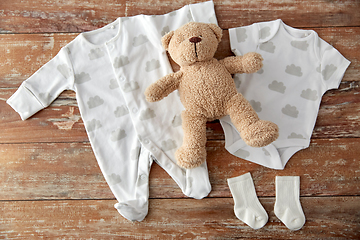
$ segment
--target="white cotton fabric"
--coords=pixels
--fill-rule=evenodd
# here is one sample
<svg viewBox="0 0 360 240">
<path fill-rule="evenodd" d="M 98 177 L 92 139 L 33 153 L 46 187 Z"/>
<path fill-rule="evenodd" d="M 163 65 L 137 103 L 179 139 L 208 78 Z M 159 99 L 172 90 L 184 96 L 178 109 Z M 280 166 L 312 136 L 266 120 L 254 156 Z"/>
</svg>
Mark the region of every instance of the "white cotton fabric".
<svg viewBox="0 0 360 240">
<path fill-rule="evenodd" d="M 338 88 L 342 78 L 350 62 L 346 59 L 333 47 L 320 38 L 315 31 L 295 29 L 286 25 L 281 19 L 273 21 L 257 23 L 243 27 L 229 29 L 231 48 L 235 55 L 243 55 L 248 52 L 256 52 L 261 54 L 264 59 L 263 68 L 256 73 L 250 74 L 236 74 L 234 78 L 238 90 L 248 100 L 261 119 L 271 121 L 279 125 L 279 138 L 271 144 L 262 148 L 254 148 L 245 144 L 228 116 L 224 117 L 220 121 L 225 132 L 226 148 L 229 152 L 236 156 L 273 169 L 283 169 L 293 154 L 300 150 L 308 147 L 318 113 L 322 95 L 329 89 Z"/>
<path fill-rule="evenodd" d="M 253 180 L 250 173 L 247 173 L 240 176 L 228 179 L 227 180 L 228 184 L 234 200 L 234 212 L 237 218 L 245 223 L 249 226 L 254 229 L 259 229 L 263 227 L 268 221 L 268 216 L 265 210 L 259 201 L 257 197 Z"/>
<path fill-rule="evenodd" d="M 100 29 L 81 34 L 60 50 L 57 55 L 23 83 L 15 93 L 6 102 L 17 111 L 24 120 L 46 107 L 65 90 L 75 90 L 78 104 L 93 151 L 104 176 L 118 202 L 115 206 L 126 219 L 141 221 L 147 215 L 149 190 L 149 171 L 154 159 L 175 180 L 185 195 L 199 199 L 207 196 L 211 189 L 206 163 L 196 169 L 184 170 L 178 166 L 174 157 L 175 150 L 182 145 L 183 134 L 181 124 L 181 113 L 183 107 L 176 93 L 170 94 L 165 101 L 150 103 L 145 100 L 144 91 L 152 83 L 163 76 L 172 72 L 165 50 L 161 46 L 161 36 L 191 21 L 210 23 L 217 23 L 212 1 L 188 5 L 176 11 L 163 15 L 153 16 L 139 15 L 131 17 L 122 17 Z"/>
<path fill-rule="evenodd" d="M 290 229 L 295 231 L 301 229 L 305 223 L 306 219 L 300 202 L 300 176 L 276 176 L 276 199 L 274 207 L 274 212 L 277 217 Z"/>
</svg>

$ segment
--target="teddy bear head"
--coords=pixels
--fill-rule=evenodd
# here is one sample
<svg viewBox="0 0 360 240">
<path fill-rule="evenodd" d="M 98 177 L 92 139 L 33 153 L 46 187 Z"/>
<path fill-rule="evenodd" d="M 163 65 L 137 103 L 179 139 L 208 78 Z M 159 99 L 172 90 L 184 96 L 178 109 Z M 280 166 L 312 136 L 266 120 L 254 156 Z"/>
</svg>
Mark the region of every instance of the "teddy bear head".
<svg viewBox="0 0 360 240">
<path fill-rule="evenodd" d="M 207 61 L 212 59 L 217 49 L 218 45 L 221 40 L 222 36 L 222 29 L 215 24 L 210 24 L 195 22 L 191 22 L 184 25 L 178 29 L 170 32 L 165 35 L 162 39 L 162 44 L 164 48 L 168 51 L 171 57 L 175 62 L 181 66 L 187 66 L 197 62 Z"/>
</svg>

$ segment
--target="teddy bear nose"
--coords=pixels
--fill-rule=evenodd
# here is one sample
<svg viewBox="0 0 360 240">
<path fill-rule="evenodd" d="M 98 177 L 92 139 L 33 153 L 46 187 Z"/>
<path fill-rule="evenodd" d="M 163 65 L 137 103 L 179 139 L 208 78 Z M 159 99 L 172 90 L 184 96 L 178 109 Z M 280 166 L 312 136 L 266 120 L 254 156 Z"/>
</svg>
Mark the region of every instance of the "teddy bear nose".
<svg viewBox="0 0 360 240">
<path fill-rule="evenodd" d="M 202 41 L 202 39 L 198 37 L 192 37 L 188 40 L 192 43 L 197 43 Z"/>
</svg>

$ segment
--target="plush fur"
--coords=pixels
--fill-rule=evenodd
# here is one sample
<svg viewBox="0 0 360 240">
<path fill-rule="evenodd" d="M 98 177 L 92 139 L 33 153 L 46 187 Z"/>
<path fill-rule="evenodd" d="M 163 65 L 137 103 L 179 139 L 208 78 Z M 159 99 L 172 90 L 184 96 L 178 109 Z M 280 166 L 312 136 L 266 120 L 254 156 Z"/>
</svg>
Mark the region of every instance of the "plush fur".
<svg viewBox="0 0 360 240">
<path fill-rule="evenodd" d="M 170 32 L 162 38 L 162 44 L 174 61 L 180 65 L 180 70 L 165 76 L 149 86 L 145 92 L 147 101 L 152 102 L 159 101 L 175 90 L 179 90 L 181 101 L 186 109 L 182 113 L 182 125 L 184 132 L 183 144 L 176 152 L 176 158 L 180 167 L 187 168 L 193 168 L 202 164 L 206 158 L 206 122 L 214 120 L 229 115 L 244 141 L 249 145 L 255 147 L 264 147 L 278 138 L 278 126 L 272 122 L 260 120 L 248 101 L 237 91 L 231 74 L 238 73 L 255 73 L 262 67 L 262 58 L 260 54 L 254 53 L 248 53 L 243 56 L 228 57 L 219 61 L 213 57 L 222 37 L 222 30 L 217 25 L 191 22 L 174 31 Z"/>
</svg>

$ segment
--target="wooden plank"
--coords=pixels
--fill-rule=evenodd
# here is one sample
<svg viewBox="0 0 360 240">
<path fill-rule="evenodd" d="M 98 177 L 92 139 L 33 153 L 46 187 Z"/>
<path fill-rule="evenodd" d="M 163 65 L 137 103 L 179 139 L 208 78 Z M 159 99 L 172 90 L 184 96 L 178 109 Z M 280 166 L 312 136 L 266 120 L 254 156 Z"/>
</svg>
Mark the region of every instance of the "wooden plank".
<svg viewBox="0 0 360 240">
<path fill-rule="evenodd" d="M 323 97 L 313 135 L 312 137 L 317 138 L 336 137 L 346 137 L 350 135 L 354 134 L 356 135 L 360 133 L 360 121 L 359 110 L 355 110 L 358 107 L 360 107 L 360 100 L 356 91 L 359 90 L 360 82 L 346 82 L 341 84 L 340 90 L 333 90 L 324 95 Z M 354 110 L 357 112 L 357 116 L 350 112 Z M 345 129 L 353 129 L 349 131 Z M 351 92 L 355 94 L 353 96 Z M 340 122 L 339 119 L 343 119 Z"/>
<path fill-rule="evenodd" d="M 53 58 L 58 53 L 60 49 L 75 38 L 79 34 L 24 34 L 26 35 L 18 34 L 3 34 L 0 40 L 0 54 L 3 58 L 0 65 L 0 82 L 2 87 L 18 87 L 25 79 L 29 77 L 42 66 Z"/>
<path fill-rule="evenodd" d="M 216 142 L 208 142 L 208 155 L 211 180 L 214 192 L 222 191 L 216 187 L 226 187 L 226 179 L 238 176 L 247 172 L 251 172 L 257 192 L 259 196 L 275 196 L 275 176 L 300 176 L 301 188 L 301 196 L 324 196 L 359 195 L 360 191 L 359 181 L 360 165 L 359 159 L 360 149 L 358 146 L 359 139 L 344 138 L 342 139 L 316 139 L 311 141 L 310 147 L 300 151 L 293 155 L 287 164 L 284 170 L 272 170 L 236 157 L 232 155 L 225 150 Z M 226 196 L 226 191 L 222 194 Z"/>
<path fill-rule="evenodd" d="M 244 223 L 236 218 L 233 211 L 233 198 L 205 199 L 201 200 L 183 199 L 150 199 L 149 213 L 143 222 L 130 222 L 123 218 L 113 207 L 116 202 L 112 200 L 64 201 L 34 201 L 10 202 L 6 201 L 0 202 L 0 215 L 2 216 L 0 228 L 0 238 L 11 239 L 123 239 L 235 239 L 239 238 L 266 239 L 359 239 L 360 235 L 359 217 L 360 197 L 338 197 L 330 198 L 326 197 L 316 198 L 309 197 L 300 199 L 306 218 L 306 223 L 300 231 L 289 231 L 274 214 L 273 210 L 275 198 L 259 198 L 269 216 L 269 221 L 264 227 L 258 230 L 253 230 Z"/>
<path fill-rule="evenodd" d="M 51 143 L 49 144 L 20 144 L 0 145 L 1 170 L 1 200 L 38 199 L 70 199 L 105 198 L 114 198 L 100 171 L 89 143 L 65 143 L 63 144 Z"/>
<path fill-rule="evenodd" d="M 295 1 L 289 0 L 279 1 L 273 0 L 269 1 L 265 0 L 249 1 L 244 0 L 240 1 L 236 0 L 232 0 L 221 3 L 215 2 L 217 16 L 220 16 L 219 24 L 221 27 L 226 29 L 236 27 L 243 25 L 248 25 L 257 22 L 274 20 L 279 18 L 291 26 L 300 28 L 309 27 L 316 27 L 359 26 L 360 14 L 358 10 L 360 6 L 360 2 L 348 0 L 344 1 L 326 1 L 322 0 L 310 1 Z"/>
<path fill-rule="evenodd" d="M 0 143 L 45 142 L 82 142 L 88 140 L 75 98 L 75 93 L 68 91 L 64 93 L 49 107 L 41 111 L 28 120 L 22 121 L 19 116 L 5 101 L 14 93 L 16 89 L 0 89 L 0 107 L 2 115 L 0 119 L 0 127 L 2 130 L 0 137 Z M 359 119 L 360 105 L 360 98 L 358 97 L 360 92 L 360 82 L 343 82 L 338 90 L 332 90 L 324 95 L 313 134 L 313 138 L 360 137 L 360 123 Z M 223 131 L 218 121 L 207 123 L 207 136 L 208 140 L 224 140 L 224 135 Z"/>
<path fill-rule="evenodd" d="M 14 0 L 0 0 L 0 7 L 0 98 L 0 127 L 3 131 L 0 135 L 0 239 L 197 239 L 236 239 L 240 238 L 261 239 L 360 239 L 360 187 L 359 182 L 360 164 L 359 160 L 360 150 L 359 92 L 360 76 L 360 2 L 351 0 L 333 1 L 318 0 L 312 1 L 240 0 L 214 1 L 219 24 L 224 29 L 282 18 L 287 25 L 299 28 L 313 29 L 352 62 L 339 89 L 324 94 L 310 147 L 295 154 L 283 171 L 273 170 L 254 164 L 231 155 L 224 148 L 224 135 L 218 120 L 207 124 L 207 148 L 210 179 L 213 189 L 208 198 L 197 200 L 186 198 L 171 177 L 155 163 L 152 167 L 150 177 L 150 203 L 149 214 L 143 223 L 133 223 L 126 220 L 113 208 L 115 200 L 100 171 L 87 138 L 73 92 L 66 91 L 48 108 L 24 122 L 5 102 L 22 82 L 39 68 L 56 55 L 59 50 L 81 32 L 96 29 L 114 21 L 118 16 L 130 16 L 138 14 L 163 14 L 189 4 L 189 1 L 154 0 L 119 0 L 61 1 L 39 0 L 32 1 Z M 258 197 L 269 215 L 269 223 L 261 230 L 253 230 L 235 217 L 233 210 L 233 203 L 226 179 L 246 173 L 251 172 Z M 301 176 L 301 201 L 307 220 L 305 226 L 299 231 L 289 231 L 273 213 L 275 198 L 275 176 Z M 232 55 L 229 44 L 228 30 L 225 30 L 223 39 L 215 56 L 219 59 Z M 178 67 L 172 63 L 173 69 Z M 196 0 L 192 3 L 206 0 Z"/>
<path fill-rule="evenodd" d="M 96 28 L 101 27 L 111 22 L 118 17 L 126 15 L 126 1 L 117 1 L 115 2 L 110 0 L 90 1 L 82 1 L 74 3 L 73 1 L 61 1 L 39 0 L 32 1 L 12 0 L 2 0 L 0 6 L 1 11 L 0 18 L 0 33 L 16 33 L 55 32 L 79 32 L 96 29 Z"/>
<path fill-rule="evenodd" d="M 130 1 L 121 0 L 116 2 L 108 0 L 79 2 L 75 4 L 70 1 L 56 1 L 42 0 L 32 1 L 10 0 L 2 0 L 0 7 L 0 32 L 5 33 L 62 32 L 79 32 L 94 29 L 102 26 L 121 16 L 131 16 L 141 14 L 151 15 L 156 14 L 164 14 L 182 7 L 190 2 L 184 1 L 158 0 L 155 5 L 153 1 L 149 0 L 139 2 L 134 0 Z M 233 0 L 225 2 L 214 0 L 215 8 L 220 26 L 225 29 L 244 25 L 248 25 L 255 22 L 273 20 L 281 17 L 286 22 L 295 27 L 307 27 L 360 26 L 359 2 L 351 0 L 335 1 L 327 1 L 319 0 L 310 2 L 305 0 L 297 1 L 288 0 L 279 2 L 275 0 L 268 1 L 260 0 L 254 1 L 240 0 Z M 204 1 L 191 1 L 191 3 L 200 2 Z"/>
<path fill-rule="evenodd" d="M 4 61 L 0 65 L 0 86 L 5 88 L 12 87 L 17 87 L 37 70 L 56 55 L 61 48 L 75 38 L 79 34 L 5 34 L 0 39 L 0 53 L 3 57 Z M 352 62 L 345 74 L 343 81 L 360 81 L 360 48 L 358 43 L 360 42 L 360 27 L 352 27 L 350 28 L 320 28 L 316 30 L 321 38 L 328 42 L 336 48 L 347 58 Z M 216 53 L 215 57 L 219 59 L 232 55 L 229 40 L 227 29 Z M 177 69 L 176 64 L 173 63 L 173 67 Z"/>
<path fill-rule="evenodd" d="M 105 199 L 114 198 L 101 173 L 89 143 L 56 143 L 36 144 L 0 144 L 0 200 L 63 199 Z M 227 178 L 238 176 L 247 172 L 251 172 L 259 196 L 275 196 L 275 175 L 301 176 L 301 192 L 302 196 L 355 195 L 360 195 L 360 187 L 358 179 L 360 168 L 360 160 L 358 162 L 360 138 L 345 139 L 321 139 L 312 141 L 310 147 L 295 154 L 290 160 L 285 169 L 281 171 L 269 169 L 236 157 L 227 152 L 222 141 L 211 141 L 207 143 L 208 165 L 212 190 L 210 197 L 231 197 L 226 181 Z M 167 173 L 156 164 L 153 164 L 150 176 L 150 198 L 181 198 L 185 197 L 179 188 Z"/>
<path fill-rule="evenodd" d="M 11 94 L 4 98 L 0 98 L 4 101 L 0 101 L 0 107 L 4 117 L 0 121 L 0 126 L 4 129 L 3 134 L 0 135 L 0 142 L 4 143 L 17 142 L 17 143 L 30 142 L 89 142 L 84 126 L 84 124 L 81 118 L 79 110 L 74 99 L 67 99 L 65 95 L 54 102 L 52 106 L 45 109 L 34 115 L 31 119 L 25 121 L 21 121 L 20 117 L 5 101 Z M 0 94 L 5 92 L 0 90 Z"/>
</svg>

